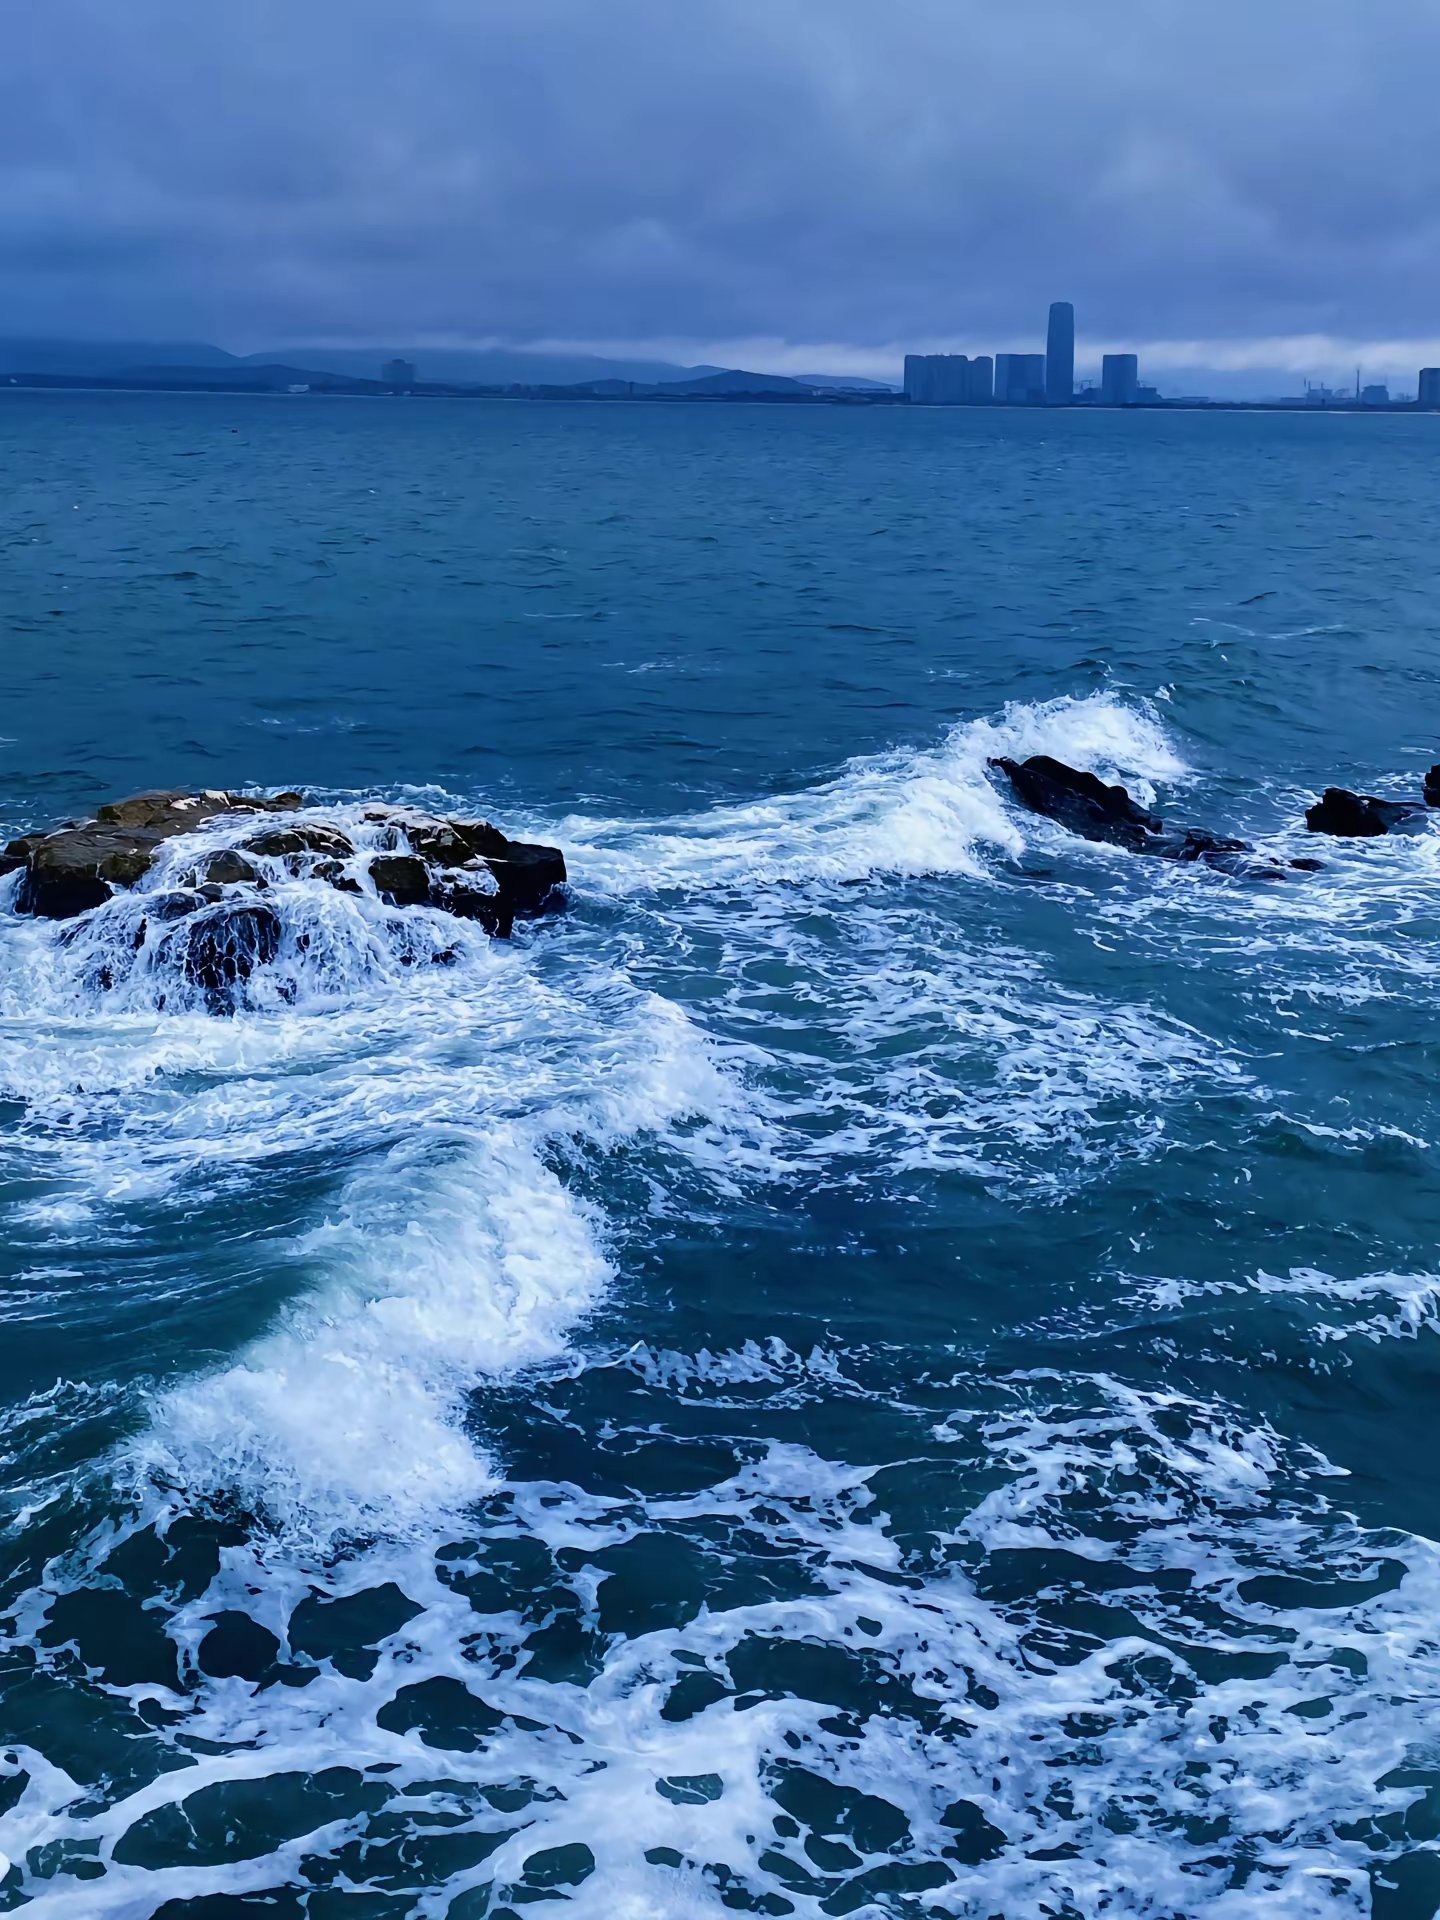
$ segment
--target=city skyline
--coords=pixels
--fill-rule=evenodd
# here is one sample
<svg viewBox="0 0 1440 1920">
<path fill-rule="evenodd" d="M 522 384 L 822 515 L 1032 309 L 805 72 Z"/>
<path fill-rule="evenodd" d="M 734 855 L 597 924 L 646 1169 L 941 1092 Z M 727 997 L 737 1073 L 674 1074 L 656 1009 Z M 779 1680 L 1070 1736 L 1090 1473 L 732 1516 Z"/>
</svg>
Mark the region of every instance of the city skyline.
<svg viewBox="0 0 1440 1920">
<path fill-rule="evenodd" d="M 906 352 L 903 364 L 901 390 L 911 404 L 947 406 L 981 405 L 1064 406 L 1096 404 L 1113 407 L 1160 404 L 1165 401 L 1213 399 L 1208 393 L 1166 394 L 1140 377 L 1140 358 L 1136 351 L 1102 351 L 1098 379 L 1076 380 L 1076 317 L 1073 302 L 1051 301 L 1047 319 L 1045 353 L 1009 350 L 974 357 L 964 353 Z M 1418 406 L 1423 409 L 1440 409 L 1440 366 L 1423 366 L 1392 388 L 1388 380 L 1364 380 L 1357 364 L 1352 385 L 1331 386 L 1305 379 L 1301 393 L 1269 396 L 1274 403 L 1366 407 Z"/>
</svg>

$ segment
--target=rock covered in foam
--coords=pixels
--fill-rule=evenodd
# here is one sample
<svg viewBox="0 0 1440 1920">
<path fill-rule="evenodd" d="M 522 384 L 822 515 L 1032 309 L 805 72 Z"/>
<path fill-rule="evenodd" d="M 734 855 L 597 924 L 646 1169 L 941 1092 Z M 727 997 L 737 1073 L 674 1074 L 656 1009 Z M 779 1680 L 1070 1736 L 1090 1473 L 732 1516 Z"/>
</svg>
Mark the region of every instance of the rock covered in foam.
<svg viewBox="0 0 1440 1920">
<path fill-rule="evenodd" d="M 186 916 L 176 935 L 177 955 L 185 979 L 202 991 L 208 1010 L 227 1013 L 234 1008 L 236 989 L 248 981 L 257 968 L 273 962 L 280 947 L 282 928 L 279 915 L 265 904 L 224 902 Z"/>
<path fill-rule="evenodd" d="M 1386 800 L 1333 787 L 1325 789 L 1320 801 L 1306 811 L 1306 826 L 1312 832 L 1341 837 L 1378 837 L 1392 832 L 1414 830 L 1426 817 L 1426 806 L 1415 802 Z M 1430 784 L 1427 777 L 1426 797 L 1429 801 Z M 1431 804 L 1440 804 L 1440 792 L 1435 799 Z"/>
<path fill-rule="evenodd" d="M 92 819 L 13 840 L 0 857 L 0 874 L 20 871 L 13 908 L 27 915 L 75 922 L 74 934 L 82 934 L 112 899 L 131 897 L 142 913 L 100 938 L 103 954 L 88 978 L 107 989 L 126 976 L 157 928 L 167 928 L 158 959 L 200 992 L 211 1011 L 233 1011 L 251 974 L 274 963 L 286 941 L 284 916 L 294 908 L 293 883 L 378 898 L 387 907 L 432 909 L 475 924 L 494 937 L 508 937 L 517 918 L 535 917 L 563 904 L 565 858 L 556 848 L 511 840 L 490 822 L 445 818 L 405 808 L 377 806 L 337 823 L 295 815 L 306 803 L 298 792 L 259 797 L 217 791 L 147 793 L 101 808 Z M 157 866 L 168 841 L 205 828 L 194 855 L 184 846 Z M 408 944 L 397 920 L 389 936 Z"/>
</svg>

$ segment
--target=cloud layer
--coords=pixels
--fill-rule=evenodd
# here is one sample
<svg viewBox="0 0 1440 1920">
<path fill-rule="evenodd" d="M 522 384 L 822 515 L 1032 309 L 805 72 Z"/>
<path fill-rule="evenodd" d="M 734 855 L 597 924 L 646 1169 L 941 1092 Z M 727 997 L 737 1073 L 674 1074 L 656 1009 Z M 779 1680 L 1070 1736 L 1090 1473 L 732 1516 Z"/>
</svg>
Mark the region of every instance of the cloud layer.
<svg viewBox="0 0 1440 1920">
<path fill-rule="evenodd" d="M 1091 344 L 1151 344 L 1156 365 L 1341 365 L 1440 336 L 1440 146 L 1430 133 L 1440 14 L 1427 0 L 1370 0 L 1365 8 L 1298 0 L 894 0 L 408 0 L 252 0 L 243 8 L 196 6 L 193 0 L 53 0 L 19 10 L 0 77 L 0 330 L 210 337 L 242 349 L 307 340 L 552 339 L 717 360 L 750 342 L 750 363 L 876 372 L 908 343 L 1033 346 L 1050 297 L 1073 298 Z"/>
</svg>

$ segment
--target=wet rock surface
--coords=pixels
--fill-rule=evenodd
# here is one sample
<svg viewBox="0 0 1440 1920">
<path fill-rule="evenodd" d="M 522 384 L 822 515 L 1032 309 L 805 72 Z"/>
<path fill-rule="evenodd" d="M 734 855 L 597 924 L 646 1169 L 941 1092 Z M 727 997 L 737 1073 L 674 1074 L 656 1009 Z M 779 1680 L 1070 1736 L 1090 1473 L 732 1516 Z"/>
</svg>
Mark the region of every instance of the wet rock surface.
<svg viewBox="0 0 1440 1920">
<path fill-rule="evenodd" d="M 257 968 L 273 962 L 279 950 L 282 934 L 280 918 L 273 909 L 260 903 L 228 902 L 206 908 L 187 919 L 174 936 L 183 977 L 203 992 L 206 1006 L 212 1012 L 232 1011 L 237 987 L 242 986 Z"/>
<path fill-rule="evenodd" d="M 1136 851 L 1146 850 L 1146 842 L 1163 833 L 1163 821 L 1135 803 L 1123 786 L 1105 784 L 1091 771 L 1076 769 L 1047 755 L 1035 755 L 1020 763 L 1004 756 L 989 763 L 1006 775 L 1020 801 L 1031 810 L 1054 820 L 1085 839 L 1123 846 Z"/>
<path fill-rule="evenodd" d="M 159 939 L 168 965 L 215 1011 L 232 1011 L 252 973 L 274 961 L 285 939 L 278 900 L 291 881 L 307 882 L 353 896 L 372 894 L 391 909 L 430 908 L 478 925 L 491 936 L 508 937 L 517 918 L 535 917 L 563 905 L 566 867 L 559 849 L 511 840 L 490 822 L 446 818 L 400 807 L 366 808 L 359 825 L 293 817 L 306 803 L 298 792 L 262 797 L 217 791 L 144 793 L 98 809 L 94 818 L 13 840 L 0 855 L 0 874 L 20 872 L 13 908 L 23 914 L 75 922 L 64 938 L 81 935 L 97 909 L 131 892 L 143 910 L 125 935 L 125 947 L 138 955 Z M 182 854 L 154 873 L 168 842 L 198 829 L 217 830 L 187 865 Z M 112 954 L 90 976 L 107 989 L 126 969 Z M 256 815 L 291 815 L 261 825 Z"/>
<path fill-rule="evenodd" d="M 1253 879 L 1281 879 L 1290 871 L 1314 872 L 1324 864 L 1312 858 L 1296 858 L 1279 865 L 1256 854 L 1249 842 L 1197 828 L 1171 829 L 1160 817 L 1140 806 L 1121 785 L 1108 785 L 1092 772 L 1071 767 L 1048 756 L 1038 755 L 1021 762 L 1001 756 L 988 763 L 1007 778 L 1018 800 L 1032 811 L 1052 819 L 1083 838 L 1182 862 L 1198 862 Z M 1439 763 L 1426 774 L 1422 800 L 1389 800 L 1336 787 L 1329 787 L 1304 815 L 1308 831 L 1339 837 L 1367 838 L 1421 830 L 1430 808 L 1440 807 L 1440 767 Z"/>
<path fill-rule="evenodd" d="M 116 890 L 136 886 L 149 871 L 166 840 L 192 832 L 223 815 L 290 811 L 304 803 L 301 794 L 288 792 L 267 798 L 216 791 L 157 790 L 99 807 L 93 820 L 70 824 L 52 832 L 27 835 L 9 843 L 0 859 L 0 870 L 24 869 L 16 906 L 20 912 L 64 920 L 102 905 Z"/>
<path fill-rule="evenodd" d="M 1342 837 L 1377 837 L 1393 832 L 1416 831 L 1426 820 L 1426 804 L 1416 802 L 1390 801 L 1333 787 L 1325 789 L 1320 801 L 1306 811 L 1306 827 L 1312 832 Z M 1429 786 L 1427 778 L 1426 797 L 1428 802 Z M 1432 804 L 1440 804 L 1438 797 Z"/>
<path fill-rule="evenodd" d="M 1249 841 L 1196 828 L 1167 828 L 1162 818 L 1138 804 L 1123 786 L 1106 784 L 1091 771 L 1073 768 L 1048 756 L 1036 755 L 1021 763 L 1002 756 L 989 764 L 1006 775 L 1018 799 L 1031 810 L 1052 819 L 1083 838 L 1182 863 L 1199 863 L 1252 878 L 1283 879 L 1284 869 L 1256 857 Z"/>
</svg>

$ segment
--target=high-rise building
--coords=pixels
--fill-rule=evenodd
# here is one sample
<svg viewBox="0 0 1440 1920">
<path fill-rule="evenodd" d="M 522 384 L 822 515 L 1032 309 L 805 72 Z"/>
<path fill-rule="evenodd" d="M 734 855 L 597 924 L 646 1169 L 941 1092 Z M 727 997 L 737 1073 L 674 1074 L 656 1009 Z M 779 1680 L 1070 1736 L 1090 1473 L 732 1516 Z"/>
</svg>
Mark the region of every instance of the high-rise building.
<svg viewBox="0 0 1440 1920">
<path fill-rule="evenodd" d="M 1045 365 L 1045 400 L 1048 405 L 1072 405 L 1074 394 L 1075 317 L 1073 304 L 1059 300 L 1051 304 L 1049 311 Z"/>
<path fill-rule="evenodd" d="M 381 370 L 381 379 L 384 384 L 393 387 L 410 387 L 416 385 L 417 373 L 416 364 L 400 358 L 396 358 L 383 363 Z"/>
<path fill-rule="evenodd" d="M 1011 404 L 1040 404 L 1045 400 L 1045 356 L 1041 354 L 1017 353 L 1003 353 L 995 356 L 994 371 L 994 397 L 996 401 Z"/>
<path fill-rule="evenodd" d="M 1425 368 L 1420 370 L 1418 383 L 1417 404 L 1420 408 L 1433 409 L 1440 409 L 1440 368 Z"/>
<path fill-rule="evenodd" d="M 967 398 L 971 404 L 991 404 L 994 398 L 994 362 L 990 356 L 974 356 L 969 362 L 967 373 Z"/>
<path fill-rule="evenodd" d="M 909 354 L 904 359 L 904 391 L 912 404 L 952 406 L 978 403 L 991 399 L 991 364 L 988 358 L 941 354 L 925 355 Z"/>
<path fill-rule="evenodd" d="M 1135 354 L 1115 353 L 1104 355 L 1102 361 L 1101 402 L 1106 405 L 1121 406 L 1135 404 L 1138 397 L 1138 358 Z"/>
</svg>

